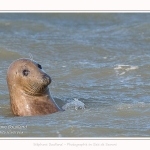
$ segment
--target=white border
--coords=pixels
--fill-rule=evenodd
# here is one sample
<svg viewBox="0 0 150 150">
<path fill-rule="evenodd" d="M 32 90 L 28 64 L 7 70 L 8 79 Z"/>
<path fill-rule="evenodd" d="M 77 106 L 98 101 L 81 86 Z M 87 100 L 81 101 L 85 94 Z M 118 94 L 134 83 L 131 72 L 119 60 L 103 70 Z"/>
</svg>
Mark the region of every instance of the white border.
<svg viewBox="0 0 150 150">
<path fill-rule="evenodd" d="M 0 10 L 3 11 L 22 11 L 37 11 L 35 12 L 42 11 L 91 11 L 89 10 L 96 11 L 139 11 L 149 11 L 150 9 L 148 0 L 0 0 Z"/>
<path fill-rule="evenodd" d="M 0 13 L 4 13 L 8 12 L 10 13 L 15 12 L 20 13 L 48 13 L 46 12 L 55 13 L 96 13 L 94 12 L 111 13 L 121 12 L 132 13 L 130 12 L 137 13 L 141 12 L 143 13 L 147 12 L 146 13 L 150 11 L 149 2 L 148 0 L 0 0 L 1 5 L 0 6 Z M 101 149 L 115 149 L 130 148 L 128 149 L 135 148 L 142 148 L 149 147 L 150 138 L 141 138 L 143 137 L 137 138 L 29 138 L 25 137 L 27 138 L 0 138 L 0 142 L 1 148 L 13 148 L 17 149 L 32 148 L 32 150 L 40 148 L 43 150 L 45 149 L 56 148 L 60 148 L 57 144 L 61 143 L 65 143 L 61 148 L 66 148 L 68 149 L 73 148 L 77 148 L 77 144 L 89 143 L 89 144 L 93 145 L 88 148 Z M 44 146 L 44 143 L 56 143 L 56 145 L 57 146 Z M 85 145 L 81 146 L 82 145 L 78 146 L 78 150 L 80 149 L 87 148 L 88 146 Z M 107 143 L 116 143 L 116 146 L 106 146 Z M 76 146 L 72 146 L 66 143 L 70 143 L 68 142 L 76 144 L 74 145 Z M 41 143 L 41 146 L 35 146 L 36 144 L 34 143 Z M 104 146 L 100 145 L 96 146 L 100 143 L 104 144 Z"/>
<path fill-rule="evenodd" d="M 32 148 L 32 150 L 37 149 L 35 150 L 40 149 L 44 150 L 46 149 L 61 148 L 61 149 L 65 148 L 65 150 L 68 149 L 70 150 L 70 148 L 73 149 L 78 148 L 78 150 L 81 149 L 83 150 L 85 148 L 94 148 L 94 150 L 104 149 L 119 150 L 123 148 L 133 149 L 138 148 L 138 149 L 149 148 L 149 145 L 150 139 L 146 138 L 141 139 L 137 138 L 102 138 L 104 139 L 94 138 L 91 139 L 87 138 L 65 138 L 61 139 L 51 138 L 25 138 L 21 139 L 13 138 L 14 139 L 8 138 L 3 138 L 0 142 L 1 147 L 4 148 L 12 148 L 19 149 Z"/>
</svg>

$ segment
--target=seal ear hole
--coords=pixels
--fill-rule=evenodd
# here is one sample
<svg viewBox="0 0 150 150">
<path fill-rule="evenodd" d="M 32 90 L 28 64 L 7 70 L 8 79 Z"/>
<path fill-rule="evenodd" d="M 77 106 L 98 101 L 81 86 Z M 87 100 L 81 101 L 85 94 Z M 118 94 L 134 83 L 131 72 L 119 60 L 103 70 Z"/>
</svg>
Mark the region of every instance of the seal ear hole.
<svg viewBox="0 0 150 150">
<path fill-rule="evenodd" d="M 36 64 L 38 65 L 38 68 L 42 69 L 42 66 L 40 64 Z"/>
<path fill-rule="evenodd" d="M 30 71 L 26 69 L 25 68 L 22 72 L 23 76 L 28 76 L 28 75 Z"/>
</svg>

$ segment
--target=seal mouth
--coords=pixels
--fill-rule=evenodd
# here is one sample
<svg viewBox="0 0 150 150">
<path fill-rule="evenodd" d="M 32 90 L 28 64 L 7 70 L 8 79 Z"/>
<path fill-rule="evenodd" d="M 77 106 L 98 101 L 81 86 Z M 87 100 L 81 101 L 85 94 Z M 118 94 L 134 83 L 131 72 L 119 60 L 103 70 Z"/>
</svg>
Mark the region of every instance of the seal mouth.
<svg viewBox="0 0 150 150">
<path fill-rule="evenodd" d="M 43 74 L 41 78 L 41 79 L 38 80 L 38 82 L 31 82 L 33 81 L 29 82 L 28 86 L 26 86 L 24 90 L 26 94 L 31 95 L 35 95 L 33 96 L 38 95 L 36 96 L 41 95 L 43 95 L 47 90 L 48 86 L 51 82 L 51 77 L 49 75 L 45 74 Z"/>
</svg>

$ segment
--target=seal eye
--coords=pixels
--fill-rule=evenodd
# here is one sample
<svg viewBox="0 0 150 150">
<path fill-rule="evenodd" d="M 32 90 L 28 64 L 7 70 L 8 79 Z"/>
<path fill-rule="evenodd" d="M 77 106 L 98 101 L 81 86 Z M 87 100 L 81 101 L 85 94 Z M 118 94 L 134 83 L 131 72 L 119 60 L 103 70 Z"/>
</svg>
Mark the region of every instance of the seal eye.
<svg viewBox="0 0 150 150">
<path fill-rule="evenodd" d="M 26 69 L 25 70 L 24 69 L 22 73 L 23 75 L 24 76 L 28 76 L 28 75 L 30 71 Z"/>
<path fill-rule="evenodd" d="M 42 66 L 40 64 L 36 64 L 38 65 L 38 68 L 42 69 Z"/>
</svg>

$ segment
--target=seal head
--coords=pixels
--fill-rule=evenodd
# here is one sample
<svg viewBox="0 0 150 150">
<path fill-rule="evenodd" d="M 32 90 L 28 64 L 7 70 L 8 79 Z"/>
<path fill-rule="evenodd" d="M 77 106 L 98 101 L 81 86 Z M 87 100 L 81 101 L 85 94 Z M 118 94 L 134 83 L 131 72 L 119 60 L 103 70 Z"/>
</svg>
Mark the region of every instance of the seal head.
<svg viewBox="0 0 150 150">
<path fill-rule="evenodd" d="M 54 113 L 60 110 L 61 110 L 52 98 L 50 94 L 48 86 L 51 82 L 51 80 L 50 76 L 46 74 L 43 70 L 41 65 L 34 61 L 29 59 L 19 59 L 15 61 L 9 66 L 7 73 L 7 82 L 9 91 L 11 106 L 12 111 L 14 115 L 23 116 L 44 115 Z"/>
</svg>

